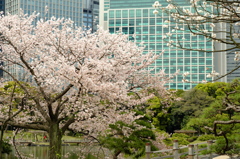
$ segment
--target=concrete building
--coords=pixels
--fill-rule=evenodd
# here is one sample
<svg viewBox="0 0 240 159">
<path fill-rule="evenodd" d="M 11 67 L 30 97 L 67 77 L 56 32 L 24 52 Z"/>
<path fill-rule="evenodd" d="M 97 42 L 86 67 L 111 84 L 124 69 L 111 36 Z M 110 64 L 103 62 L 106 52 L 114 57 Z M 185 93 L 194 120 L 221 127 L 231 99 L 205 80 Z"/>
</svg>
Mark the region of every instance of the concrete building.
<svg viewBox="0 0 240 159">
<path fill-rule="evenodd" d="M 191 74 L 185 79 L 195 82 L 205 80 L 212 80 L 212 78 L 206 78 L 206 74 L 211 72 L 212 70 L 221 71 L 220 73 L 226 72 L 222 66 L 222 63 L 226 58 L 224 54 L 220 57 L 214 57 L 214 54 L 197 51 L 180 50 L 180 49 L 174 47 L 170 47 L 163 41 L 170 39 L 175 41 L 180 38 L 185 39 L 183 43 L 184 47 L 191 47 L 197 49 L 213 49 L 213 42 L 209 42 L 206 38 L 192 35 L 192 34 L 182 31 L 176 31 L 172 30 L 173 27 L 186 28 L 186 26 L 169 22 L 170 18 L 169 16 L 161 13 L 158 15 L 154 15 L 152 5 L 155 0 L 106 0 L 102 0 L 100 4 L 100 26 L 108 30 L 113 34 L 121 28 L 124 33 L 129 35 L 129 40 L 135 40 L 138 42 L 144 41 L 146 46 L 145 51 L 146 52 L 152 51 L 158 54 L 163 50 L 166 52 L 150 66 L 149 69 L 153 69 L 152 74 L 156 73 L 163 68 L 167 74 L 173 74 L 180 68 L 181 73 L 188 72 Z M 168 86 L 171 89 L 182 89 L 186 90 L 194 87 L 197 83 L 182 83 L 183 76 L 181 74 L 173 78 L 173 82 L 169 83 Z M 179 0 L 179 4 L 185 4 Z M 159 1 L 164 5 L 165 1 Z"/>
</svg>

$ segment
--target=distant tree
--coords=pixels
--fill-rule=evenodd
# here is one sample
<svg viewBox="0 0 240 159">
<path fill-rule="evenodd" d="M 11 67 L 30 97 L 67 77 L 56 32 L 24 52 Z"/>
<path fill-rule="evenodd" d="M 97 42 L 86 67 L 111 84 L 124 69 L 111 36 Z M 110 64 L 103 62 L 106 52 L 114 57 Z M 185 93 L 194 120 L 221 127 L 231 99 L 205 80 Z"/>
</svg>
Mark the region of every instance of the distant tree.
<svg viewBox="0 0 240 159">
<path fill-rule="evenodd" d="M 209 94 L 201 90 L 194 88 L 190 90 L 185 92 L 184 93 L 181 101 L 175 103 L 174 106 L 174 110 L 175 112 L 179 112 L 184 113 L 184 114 L 186 118 L 193 117 L 198 117 L 201 113 L 204 108 L 209 107 L 209 106 L 213 100 L 215 99 L 207 95 Z"/>
<path fill-rule="evenodd" d="M 169 133 L 171 133 L 178 127 L 175 125 L 175 121 L 171 111 L 172 109 L 172 107 L 175 102 L 179 102 L 180 98 L 180 97 L 183 92 L 182 90 L 170 90 L 171 93 L 166 97 L 167 96 L 164 97 L 157 93 L 155 93 L 155 95 L 153 98 L 149 99 L 147 103 L 146 104 L 147 108 L 146 109 L 146 114 L 149 116 L 152 123 L 156 129 L 165 131 Z"/>
<path fill-rule="evenodd" d="M 208 93 L 208 95 L 214 97 L 212 98 L 216 98 L 216 97 L 224 94 L 224 92 L 222 90 L 223 87 L 227 86 L 227 83 L 223 82 L 214 82 L 212 83 L 210 82 L 208 83 L 195 85 L 197 86 L 195 88 L 203 91 Z"/>
</svg>

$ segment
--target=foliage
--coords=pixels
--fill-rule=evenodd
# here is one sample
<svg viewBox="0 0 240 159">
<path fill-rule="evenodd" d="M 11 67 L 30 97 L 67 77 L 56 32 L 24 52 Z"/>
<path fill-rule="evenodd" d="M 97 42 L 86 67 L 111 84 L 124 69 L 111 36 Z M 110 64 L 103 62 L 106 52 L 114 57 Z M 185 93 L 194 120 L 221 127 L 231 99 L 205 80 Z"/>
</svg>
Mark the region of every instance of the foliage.
<svg viewBox="0 0 240 159">
<path fill-rule="evenodd" d="M 149 99 L 147 103 L 145 104 L 148 106 L 146 112 L 147 115 L 150 116 L 150 121 L 151 119 L 152 123 L 156 129 L 165 131 L 172 134 L 175 129 L 178 129 L 178 121 L 176 117 L 177 116 L 173 116 L 172 109 L 174 107 L 172 107 L 175 102 L 179 102 L 179 99 L 182 94 L 183 94 L 183 90 L 170 90 L 169 95 L 170 96 L 162 96 L 158 94 L 155 93 L 155 95 L 153 98 Z"/>
<path fill-rule="evenodd" d="M 2 153 L 6 153 L 8 154 L 13 151 L 12 150 L 11 146 L 7 141 L 3 141 L 1 147 L 2 145 Z"/>
<path fill-rule="evenodd" d="M 185 114 L 185 116 L 196 117 L 197 117 L 201 114 L 201 110 L 206 107 L 208 107 L 213 100 L 213 99 L 204 92 L 194 88 L 190 90 L 185 92 L 182 98 L 182 100 L 176 103 L 175 102 L 175 107 L 177 107 L 179 111 Z"/>
<path fill-rule="evenodd" d="M 0 43 L 1 47 L 0 60 L 5 65 L 0 68 L 4 72 L 4 76 L 7 80 L 11 80 L 18 84 L 22 91 L 27 97 L 25 103 L 20 114 L 8 121 L 8 124 L 13 126 L 30 129 L 43 130 L 49 133 L 50 147 L 50 159 L 60 158 L 61 154 L 61 139 L 64 133 L 67 129 L 71 129 L 75 131 L 96 136 L 105 131 L 109 125 L 115 123 L 120 118 L 126 119 L 130 122 L 134 121 L 132 108 L 145 102 L 149 99 L 153 97 L 152 93 L 141 91 L 147 89 L 157 89 L 162 96 L 166 96 L 168 92 L 163 85 L 169 80 L 162 70 L 153 77 L 149 76 L 150 70 L 144 69 L 152 64 L 158 56 L 154 53 L 143 54 L 144 49 L 143 45 L 128 40 L 128 36 L 121 33 L 112 34 L 100 28 L 95 33 L 91 33 L 91 31 L 76 27 L 72 21 L 68 19 L 57 19 L 53 17 L 49 20 L 38 20 L 37 14 L 26 15 L 21 12 L 17 15 L 12 15 L 0 16 Z M 4 114 L 3 110 L 0 118 L 0 122 L 5 118 Z M 135 94 L 139 98 L 133 98 L 129 93 Z M 127 113 L 121 114 L 122 110 Z M 22 83 L 21 81 L 27 82 L 28 84 Z"/>
<path fill-rule="evenodd" d="M 208 95 L 207 93 L 195 88 L 192 89 L 183 93 L 180 101 L 176 101 L 172 106 L 170 110 L 172 118 L 171 117 L 172 121 L 175 121 L 175 127 L 177 127 L 180 129 L 184 127 L 190 121 L 195 125 L 200 128 L 198 125 L 196 118 L 200 116 L 202 112 L 203 109 L 209 107 L 209 106 L 214 100 L 214 98 L 209 96 Z M 188 125 L 186 129 L 192 129 Z"/>
<path fill-rule="evenodd" d="M 191 142 L 187 141 L 189 140 L 187 139 L 191 137 L 185 134 L 179 133 L 175 133 L 172 135 L 173 136 L 164 140 L 165 144 L 170 145 L 168 146 L 172 146 L 173 145 L 173 141 L 176 140 L 178 140 L 179 145 L 187 145 Z"/>
<path fill-rule="evenodd" d="M 216 82 L 212 83 L 208 83 L 195 85 L 197 86 L 195 88 L 203 91 L 208 93 L 208 96 L 210 96 L 214 98 L 218 97 L 216 96 L 220 96 L 224 95 L 224 93 L 222 89 L 222 88 L 227 86 L 227 83 L 223 82 Z"/>
<path fill-rule="evenodd" d="M 211 103 L 210 107 L 203 109 L 202 114 L 197 118 L 191 118 L 184 129 L 188 129 L 192 128 L 196 130 L 200 133 L 204 132 L 210 134 L 214 133 L 217 138 L 216 138 L 219 145 L 215 146 L 213 150 L 220 154 L 224 154 L 231 153 L 230 150 L 234 150 L 237 145 L 234 145 L 237 140 L 236 134 L 240 129 L 240 125 L 238 124 L 240 120 L 239 107 L 239 97 L 240 99 L 239 92 L 240 89 L 239 84 L 239 79 L 234 79 L 231 83 L 223 84 L 222 87 L 218 87 L 215 94 L 215 100 Z M 207 138 L 213 135 L 206 135 L 208 136 L 203 135 L 203 139 L 200 136 L 198 140 L 204 140 Z M 201 84 L 201 88 L 208 88 L 208 86 L 206 87 Z"/>
<path fill-rule="evenodd" d="M 153 132 L 149 129 L 144 128 L 142 127 L 138 127 L 140 126 L 133 123 L 134 124 L 127 124 L 121 121 L 119 121 L 114 124 L 109 124 L 110 129 L 108 130 L 108 134 L 105 136 L 100 137 L 101 144 L 105 147 L 109 149 L 114 151 L 114 156 L 118 156 L 121 153 L 132 156 L 135 158 L 138 158 L 144 155 L 145 150 L 145 146 L 147 142 L 150 142 L 150 139 L 155 140 L 155 136 Z M 154 146 L 152 145 L 153 150 L 154 150 Z"/>
<path fill-rule="evenodd" d="M 229 144 L 226 150 L 226 142 L 224 138 L 222 137 L 218 137 L 216 142 L 215 144 L 211 146 L 211 148 L 215 153 L 220 154 L 225 154 L 229 155 L 238 154 L 239 152 L 240 145 L 239 144 L 239 140 L 237 141 L 234 136 L 234 135 L 230 137 L 228 137 Z"/>
<path fill-rule="evenodd" d="M 214 140 L 217 138 L 212 134 L 205 134 L 207 135 L 202 135 L 197 138 L 198 141 L 203 141 Z"/>
</svg>

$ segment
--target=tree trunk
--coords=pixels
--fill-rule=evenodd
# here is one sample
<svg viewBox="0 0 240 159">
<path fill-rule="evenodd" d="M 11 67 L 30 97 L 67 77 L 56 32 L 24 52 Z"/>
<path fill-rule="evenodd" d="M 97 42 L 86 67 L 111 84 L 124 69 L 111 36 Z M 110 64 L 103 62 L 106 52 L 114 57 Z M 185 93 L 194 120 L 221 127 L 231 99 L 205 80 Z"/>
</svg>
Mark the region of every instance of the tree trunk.
<svg viewBox="0 0 240 159">
<path fill-rule="evenodd" d="M 61 141 L 62 137 L 62 133 L 60 129 L 59 128 L 59 124 L 57 123 L 52 123 L 50 126 L 49 133 L 48 131 L 49 135 L 50 144 L 49 147 L 49 159 L 61 159 L 62 155 L 61 152 L 62 154 L 62 139 Z"/>
<path fill-rule="evenodd" d="M 117 159 L 119 154 L 121 153 L 120 149 L 119 151 L 115 151 L 113 157 L 113 159 Z"/>
<path fill-rule="evenodd" d="M 3 146 L 2 148 L 3 144 L 3 135 L 4 131 L 3 128 L 2 128 L 0 132 L 0 159 L 3 158 L 3 152 L 2 154 L 3 150 Z M 3 127 L 3 125 L 1 126 Z"/>
<path fill-rule="evenodd" d="M 3 157 L 3 138 L 5 130 L 7 126 L 5 123 L 6 122 L 4 122 L 1 127 L 0 134 L 0 159 L 4 158 Z"/>
</svg>

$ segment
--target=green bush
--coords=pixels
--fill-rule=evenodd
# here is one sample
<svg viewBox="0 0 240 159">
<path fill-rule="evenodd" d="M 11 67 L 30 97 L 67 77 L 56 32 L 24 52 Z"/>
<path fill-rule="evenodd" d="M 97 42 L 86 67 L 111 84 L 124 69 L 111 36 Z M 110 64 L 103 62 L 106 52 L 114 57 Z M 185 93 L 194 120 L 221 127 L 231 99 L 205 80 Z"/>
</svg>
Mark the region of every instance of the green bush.
<svg viewBox="0 0 240 159">
<path fill-rule="evenodd" d="M 187 140 L 187 141 L 192 142 L 198 139 L 198 136 L 191 136 L 193 137 L 189 137 Z"/>
<path fill-rule="evenodd" d="M 217 138 L 212 134 L 208 134 L 210 135 L 202 135 L 197 138 L 197 140 L 202 141 L 214 140 Z"/>
<path fill-rule="evenodd" d="M 228 155 L 237 154 L 239 153 L 239 149 L 240 147 L 236 142 L 234 138 L 235 137 L 229 137 L 228 140 L 228 146 L 226 149 L 226 142 L 224 138 L 223 137 L 219 137 L 216 142 L 212 147 L 211 145 L 211 148 L 215 153 L 220 154 L 226 154 Z"/>
<path fill-rule="evenodd" d="M 190 142 L 186 139 L 190 138 L 188 135 L 180 133 L 174 133 L 171 138 L 164 139 L 164 143 L 169 146 L 172 146 L 173 144 L 173 140 L 178 140 L 179 145 L 188 145 Z"/>
<path fill-rule="evenodd" d="M 3 148 L 2 153 L 7 153 L 8 154 L 12 151 L 11 146 L 7 141 L 3 141 L 2 146 Z"/>
</svg>

